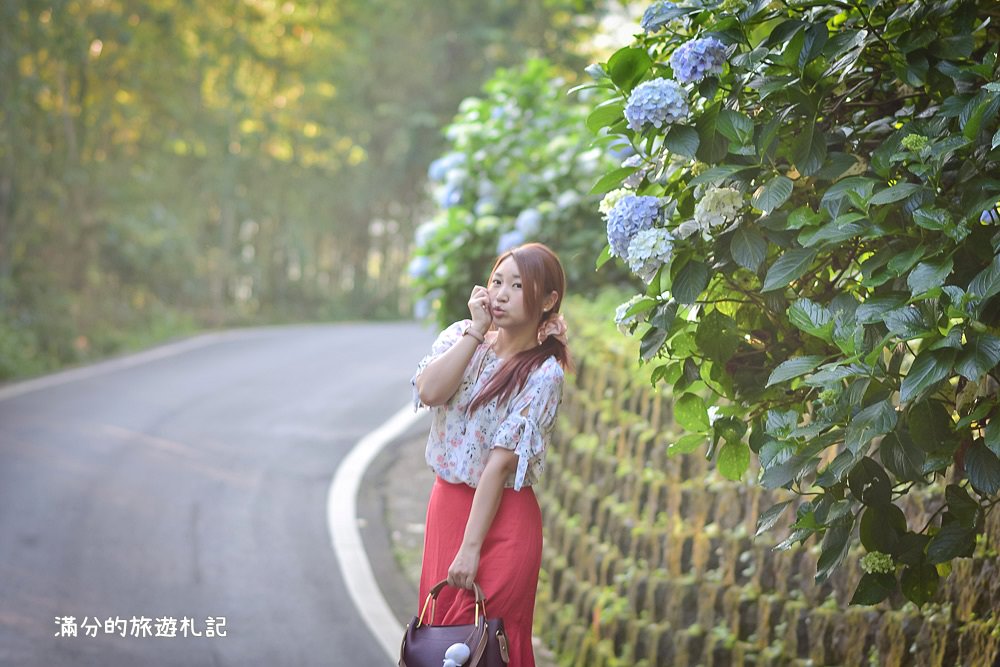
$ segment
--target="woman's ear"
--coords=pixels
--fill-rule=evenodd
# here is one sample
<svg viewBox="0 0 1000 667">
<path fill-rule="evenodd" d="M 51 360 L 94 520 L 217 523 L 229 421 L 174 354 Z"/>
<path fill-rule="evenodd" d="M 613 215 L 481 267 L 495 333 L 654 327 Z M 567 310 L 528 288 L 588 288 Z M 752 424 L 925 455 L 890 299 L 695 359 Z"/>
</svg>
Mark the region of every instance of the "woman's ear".
<svg viewBox="0 0 1000 667">
<path fill-rule="evenodd" d="M 543 311 L 546 313 L 552 309 L 557 302 L 559 297 L 558 292 L 553 290 L 548 297 L 544 300 Z"/>
</svg>

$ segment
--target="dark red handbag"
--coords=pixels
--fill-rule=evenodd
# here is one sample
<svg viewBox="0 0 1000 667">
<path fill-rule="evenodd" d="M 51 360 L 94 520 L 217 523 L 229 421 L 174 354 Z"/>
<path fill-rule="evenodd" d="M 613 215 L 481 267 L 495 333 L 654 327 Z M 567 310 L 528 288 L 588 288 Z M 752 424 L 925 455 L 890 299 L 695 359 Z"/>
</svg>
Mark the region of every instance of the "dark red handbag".
<svg viewBox="0 0 1000 667">
<path fill-rule="evenodd" d="M 399 667 L 442 667 L 448 648 L 455 644 L 465 644 L 469 649 L 470 654 L 467 660 L 459 664 L 463 667 L 504 667 L 509 661 L 507 638 L 502 619 L 498 618 L 488 619 L 486 613 L 485 598 L 478 584 L 473 584 L 476 599 L 475 622 L 469 625 L 433 625 L 434 609 L 438 595 L 447 583 L 446 579 L 438 583 L 430 590 L 419 616 L 414 616 L 407 626 L 401 645 Z M 429 604 L 432 608 L 430 622 L 424 624 L 424 617 Z"/>
</svg>

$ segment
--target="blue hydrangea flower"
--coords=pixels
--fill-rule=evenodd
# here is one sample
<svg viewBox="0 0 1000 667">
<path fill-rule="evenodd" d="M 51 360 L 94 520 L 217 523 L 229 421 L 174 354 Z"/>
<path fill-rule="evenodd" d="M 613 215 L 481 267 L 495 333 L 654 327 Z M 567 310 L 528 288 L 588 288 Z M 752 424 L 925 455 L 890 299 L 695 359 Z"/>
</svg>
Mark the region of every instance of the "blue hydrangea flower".
<svg viewBox="0 0 1000 667">
<path fill-rule="evenodd" d="M 639 232 L 651 228 L 661 212 L 658 198 L 650 196 L 638 196 L 629 194 L 622 197 L 608 215 L 607 234 L 612 256 L 621 257 L 627 259 L 629 245 L 633 237 Z"/>
<path fill-rule="evenodd" d="M 659 128 L 687 117 L 690 108 L 684 91 L 675 81 L 660 78 L 640 83 L 630 94 L 624 113 L 630 129 L 638 132 L 648 125 Z"/>
<path fill-rule="evenodd" d="M 430 258 L 426 256 L 417 256 L 412 259 L 408 267 L 408 272 L 411 277 L 415 279 L 421 278 L 428 274 L 431 264 Z"/>
<path fill-rule="evenodd" d="M 699 81 L 710 75 L 721 74 L 725 62 L 726 48 L 720 41 L 713 37 L 690 40 L 675 50 L 669 60 L 676 79 L 682 83 L 690 83 Z"/>
<path fill-rule="evenodd" d="M 667 230 L 660 228 L 652 228 L 640 231 L 633 237 L 628 247 L 628 264 L 633 273 L 640 277 L 645 283 L 649 284 L 655 276 L 660 266 L 670 261 L 673 249 L 673 238 Z"/>
<path fill-rule="evenodd" d="M 980 220 L 982 223 L 989 224 L 1000 224 L 1000 210 L 997 208 L 990 208 L 982 212 Z"/>
<path fill-rule="evenodd" d="M 517 217 L 515 221 L 515 229 L 521 232 L 524 237 L 534 237 L 540 230 L 542 217 L 540 212 L 533 208 L 523 209 Z"/>
<path fill-rule="evenodd" d="M 497 247 L 497 254 L 499 255 L 511 249 L 523 244 L 525 241 L 525 237 L 520 231 L 515 229 L 500 236 Z"/>
<path fill-rule="evenodd" d="M 676 8 L 676 5 L 672 2 L 661 0 L 650 5 L 645 11 L 640 23 L 641 27 L 647 34 L 656 32 L 660 30 L 672 20 L 673 16 L 666 13 Z"/>
<path fill-rule="evenodd" d="M 465 161 L 465 153 L 453 152 L 434 160 L 430 165 L 428 169 L 428 177 L 431 181 L 442 182 L 449 171 L 463 165 Z"/>
</svg>

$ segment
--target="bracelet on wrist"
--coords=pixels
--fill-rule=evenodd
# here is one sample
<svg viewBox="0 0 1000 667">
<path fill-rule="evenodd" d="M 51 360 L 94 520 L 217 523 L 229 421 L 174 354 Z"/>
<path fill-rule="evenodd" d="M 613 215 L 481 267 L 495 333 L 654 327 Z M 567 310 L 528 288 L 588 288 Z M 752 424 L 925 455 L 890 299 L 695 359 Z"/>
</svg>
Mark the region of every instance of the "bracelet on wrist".
<svg viewBox="0 0 1000 667">
<path fill-rule="evenodd" d="M 474 330 L 471 324 L 464 329 L 463 335 L 468 335 L 476 340 L 480 343 L 485 343 L 485 336 Z"/>
</svg>

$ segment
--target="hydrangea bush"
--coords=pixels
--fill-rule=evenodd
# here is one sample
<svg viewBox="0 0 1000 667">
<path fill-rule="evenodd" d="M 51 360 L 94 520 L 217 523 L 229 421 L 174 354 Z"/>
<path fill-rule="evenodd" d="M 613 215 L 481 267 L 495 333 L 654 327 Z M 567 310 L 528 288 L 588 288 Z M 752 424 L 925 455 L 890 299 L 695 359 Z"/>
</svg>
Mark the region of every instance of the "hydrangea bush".
<svg viewBox="0 0 1000 667">
<path fill-rule="evenodd" d="M 758 532 L 770 530 L 789 509 L 795 512 L 790 534 L 779 549 L 816 537 L 820 550 L 817 579 L 823 582 L 845 557 L 857 534 L 868 555 L 852 602 L 870 605 L 898 593 L 919 605 L 932 599 L 952 559 L 973 554 L 988 512 L 1000 501 L 1000 212 L 1000 158 L 998 50 L 1000 27 L 995 3 L 985 0 L 820 2 L 709 0 L 684 4 L 656 2 L 645 12 L 633 43 L 588 70 L 602 96 L 587 119 L 599 142 L 627 141 L 636 153 L 603 176 L 592 191 L 606 196 L 597 209 L 606 221 L 607 242 L 597 266 L 627 265 L 648 287 L 617 309 L 618 327 L 641 338 L 640 357 L 651 365 L 651 381 L 673 389 L 675 418 L 688 433 L 670 446 L 674 453 L 704 448 L 723 475 L 739 480 L 755 455 L 760 485 L 799 494 L 762 512 Z M 901 509 L 906 495 L 924 487 L 939 491 L 939 509 L 925 525 L 911 525 Z"/>
<path fill-rule="evenodd" d="M 624 269 L 613 275 L 596 275 L 589 260 L 594 248 L 604 242 L 605 229 L 597 207 L 600 197 L 584 192 L 601 174 L 617 162 L 607 148 L 592 146 L 592 137 L 584 126 L 590 104 L 567 96 L 565 83 L 558 77 L 554 66 L 537 59 L 516 70 L 501 70 L 486 84 L 484 97 L 464 99 L 456 118 L 446 131 L 450 144 L 448 153 L 433 162 L 427 170 L 436 205 L 433 217 L 418 228 L 410 274 L 417 292 L 424 295 L 415 308 L 418 318 L 434 314 L 442 326 L 468 315 L 467 303 L 473 284 L 482 284 L 496 254 L 527 241 L 542 241 L 561 254 L 573 293 L 585 293 L 610 280 L 624 282 L 629 277 Z"/>
</svg>

